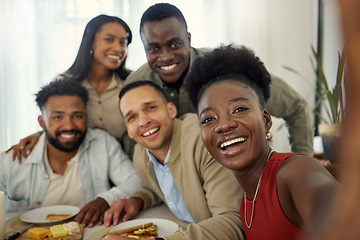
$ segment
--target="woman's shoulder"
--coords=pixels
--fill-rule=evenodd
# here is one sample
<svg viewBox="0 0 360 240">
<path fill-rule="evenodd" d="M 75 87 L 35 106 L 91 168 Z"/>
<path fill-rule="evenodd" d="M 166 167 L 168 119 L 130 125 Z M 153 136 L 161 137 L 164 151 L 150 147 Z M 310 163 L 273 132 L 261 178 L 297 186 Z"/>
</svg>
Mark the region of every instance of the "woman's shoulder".
<svg viewBox="0 0 360 240">
<path fill-rule="evenodd" d="M 327 171 L 319 160 L 317 160 L 304 154 L 288 153 L 289 154 L 284 153 L 280 153 L 280 155 L 286 156 L 286 157 L 279 168 L 278 175 L 278 177 L 292 178 L 306 174 L 310 172 L 318 171 L 322 172 Z"/>
<path fill-rule="evenodd" d="M 291 191 L 291 189 L 297 189 L 301 188 L 305 193 L 307 189 L 313 189 L 318 183 L 323 182 L 336 182 L 331 173 L 327 171 L 322 162 L 306 155 L 296 154 L 298 155 L 292 155 L 283 162 L 279 168 L 277 175 L 277 184 L 280 189 L 287 189 Z"/>
</svg>

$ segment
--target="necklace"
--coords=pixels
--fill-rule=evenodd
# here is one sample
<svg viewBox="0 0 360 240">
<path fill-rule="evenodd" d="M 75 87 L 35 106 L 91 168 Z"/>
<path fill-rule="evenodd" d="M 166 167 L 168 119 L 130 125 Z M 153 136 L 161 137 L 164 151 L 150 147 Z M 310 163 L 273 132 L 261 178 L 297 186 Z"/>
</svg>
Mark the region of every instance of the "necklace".
<svg viewBox="0 0 360 240">
<path fill-rule="evenodd" d="M 248 225 L 247 220 L 247 206 L 246 208 L 247 196 L 245 191 L 244 193 L 245 211 L 245 222 L 248 229 L 250 229 L 252 225 L 254 212 L 255 201 L 258 194 L 259 189 L 261 182 L 262 175 L 265 168 L 264 166 L 264 168 L 259 178 L 256 189 L 252 204 L 252 209 L 250 222 Z M 268 155 L 265 165 L 266 166 L 267 163 L 271 155 L 274 151 L 272 148 L 270 152 Z"/>
</svg>

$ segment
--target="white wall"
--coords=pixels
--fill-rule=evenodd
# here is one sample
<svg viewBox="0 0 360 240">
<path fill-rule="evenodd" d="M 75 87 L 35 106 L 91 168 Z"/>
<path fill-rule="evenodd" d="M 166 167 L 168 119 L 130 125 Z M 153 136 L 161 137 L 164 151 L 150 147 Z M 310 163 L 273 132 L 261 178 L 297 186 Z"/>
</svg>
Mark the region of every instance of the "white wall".
<svg viewBox="0 0 360 240">
<path fill-rule="evenodd" d="M 343 46 L 343 41 L 340 20 L 340 14 L 338 5 L 337 0 L 325 0 L 324 3 L 324 29 L 323 36 L 324 40 L 323 49 L 323 62 L 325 74 L 328 78 L 328 80 L 333 87 L 336 82 L 336 77 L 335 79 L 337 69 L 338 61 L 338 53 L 341 53 Z"/>
<path fill-rule="evenodd" d="M 260 57 L 264 61 L 265 65 L 270 72 L 280 77 L 307 99 L 311 109 L 312 108 L 314 99 L 313 87 L 315 79 L 309 60 L 311 45 L 316 45 L 317 33 L 317 1 L 309 0 L 296 1 L 296 0 L 268 0 L 252 1 L 250 5 L 248 1 L 229 1 L 228 7 L 230 14 L 227 22 L 231 23 L 228 28 L 229 39 L 235 40 L 252 48 Z M 286 127 L 283 126 L 283 120 L 274 118 L 274 124 L 272 128 L 274 148 L 280 151 L 290 151 L 290 147 L 287 140 L 288 133 Z M 308 81 L 307 83 L 297 75 L 285 69 L 284 66 L 288 66 L 302 73 Z"/>
</svg>

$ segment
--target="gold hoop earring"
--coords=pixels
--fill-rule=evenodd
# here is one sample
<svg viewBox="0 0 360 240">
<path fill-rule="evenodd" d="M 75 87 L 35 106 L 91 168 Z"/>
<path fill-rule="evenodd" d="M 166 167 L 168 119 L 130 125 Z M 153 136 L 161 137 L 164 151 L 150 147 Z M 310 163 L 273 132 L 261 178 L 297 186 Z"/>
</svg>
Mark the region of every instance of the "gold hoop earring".
<svg viewBox="0 0 360 240">
<path fill-rule="evenodd" d="M 270 131 L 269 130 L 266 134 L 266 140 L 271 140 L 273 136 L 272 132 Z"/>
</svg>

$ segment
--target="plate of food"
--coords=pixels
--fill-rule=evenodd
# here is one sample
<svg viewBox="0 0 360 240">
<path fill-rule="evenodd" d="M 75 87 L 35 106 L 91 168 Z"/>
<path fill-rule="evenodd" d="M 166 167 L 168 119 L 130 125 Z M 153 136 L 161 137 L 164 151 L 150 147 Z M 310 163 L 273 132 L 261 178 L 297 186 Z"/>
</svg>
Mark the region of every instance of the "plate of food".
<svg viewBox="0 0 360 240">
<path fill-rule="evenodd" d="M 109 234 L 123 235 L 125 236 L 134 237 L 139 239 L 146 238 L 153 238 L 159 236 L 166 236 L 171 234 L 177 231 L 178 225 L 174 222 L 169 220 L 157 218 L 145 218 L 143 219 L 136 219 L 121 223 L 111 229 Z"/>
<path fill-rule="evenodd" d="M 80 211 L 79 207 L 68 205 L 56 205 L 52 206 L 48 206 L 35 209 L 28 211 L 21 215 L 21 220 L 28 223 L 43 224 L 54 223 L 63 221 L 73 217 Z"/>
</svg>

